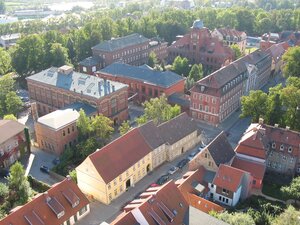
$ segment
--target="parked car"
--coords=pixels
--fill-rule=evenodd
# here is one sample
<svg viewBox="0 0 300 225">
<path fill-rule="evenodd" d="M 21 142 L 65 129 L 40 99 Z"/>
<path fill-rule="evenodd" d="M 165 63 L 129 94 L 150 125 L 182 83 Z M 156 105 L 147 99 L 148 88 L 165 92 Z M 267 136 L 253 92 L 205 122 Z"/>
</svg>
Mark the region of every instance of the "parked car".
<svg viewBox="0 0 300 225">
<path fill-rule="evenodd" d="M 193 151 L 195 152 L 190 153 L 188 157 L 188 160 L 191 161 L 194 157 L 197 153 L 198 155 L 198 151 Z"/>
<path fill-rule="evenodd" d="M 52 163 L 55 165 L 58 165 L 60 162 L 60 160 L 58 156 L 57 158 L 53 159 Z"/>
<path fill-rule="evenodd" d="M 174 166 L 173 166 L 169 169 L 168 173 L 171 175 L 175 173 L 178 169 L 178 167 Z"/>
<path fill-rule="evenodd" d="M 50 170 L 49 169 L 47 166 L 42 165 L 40 168 L 41 171 L 45 173 L 49 173 Z"/>
<path fill-rule="evenodd" d="M 1 169 L 0 172 L 0 176 L 3 178 L 5 178 L 9 176 L 9 170 L 7 169 Z"/>
<path fill-rule="evenodd" d="M 157 183 L 158 185 L 162 185 L 168 181 L 169 177 L 169 176 L 170 175 L 166 174 L 162 176 L 157 180 L 156 184 Z"/>
<path fill-rule="evenodd" d="M 177 165 L 178 168 L 182 169 L 189 161 L 188 159 L 184 159 L 180 161 Z"/>
<path fill-rule="evenodd" d="M 200 152 L 207 146 L 202 142 L 199 147 L 198 150 Z"/>
<path fill-rule="evenodd" d="M 151 187 L 155 187 L 160 186 L 156 183 L 152 183 L 150 186 Z"/>
</svg>

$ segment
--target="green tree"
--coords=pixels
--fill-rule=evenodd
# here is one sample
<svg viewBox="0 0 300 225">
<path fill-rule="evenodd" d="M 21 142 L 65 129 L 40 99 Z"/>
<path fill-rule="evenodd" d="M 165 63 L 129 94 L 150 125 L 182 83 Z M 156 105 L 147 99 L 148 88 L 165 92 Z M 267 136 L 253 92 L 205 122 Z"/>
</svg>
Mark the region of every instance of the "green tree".
<svg viewBox="0 0 300 225">
<path fill-rule="evenodd" d="M 45 55 L 44 44 L 43 40 L 40 35 L 36 34 L 26 36 L 19 41 L 14 49 L 13 48 L 12 55 L 12 65 L 16 72 L 23 78 L 35 72 L 35 73 L 40 71 L 44 69 L 45 59 Z"/>
<path fill-rule="evenodd" d="M 17 121 L 17 118 L 12 114 L 6 114 L 8 115 L 4 115 L 3 119 L 6 120 L 12 120 Z"/>
<path fill-rule="evenodd" d="M 282 85 L 280 84 L 274 87 L 270 88 L 269 87 L 269 92 L 268 96 L 267 105 L 266 122 L 271 125 L 278 124 L 279 124 L 283 125 L 284 121 L 283 120 L 283 115 L 284 113 L 282 107 L 282 101 L 280 97 L 280 93 L 282 88 Z"/>
<path fill-rule="evenodd" d="M 50 48 L 49 56 L 50 60 L 52 66 L 59 67 L 70 63 L 69 56 L 68 57 L 68 52 L 67 48 L 63 47 L 62 44 L 58 43 L 53 43 Z"/>
<path fill-rule="evenodd" d="M 281 187 L 281 190 L 286 197 L 287 195 L 287 198 L 290 198 L 296 200 L 300 200 L 300 177 L 297 177 L 293 179 L 289 186 L 285 186 Z"/>
<path fill-rule="evenodd" d="M 189 73 L 189 74 L 188 78 L 191 79 L 192 79 L 196 82 L 201 79 L 203 78 L 203 69 L 201 64 L 197 65 L 199 64 L 194 64 L 191 69 Z"/>
<path fill-rule="evenodd" d="M 286 125 L 291 127 L 291 129 L 300 130 L 300 108 L 299 110 L 300 104 L 300 90 L 296 87 L 292 86 L 288 86 L 281 90 L 280 95 L 282 102 L 283 108 L 285 108 L 285 113 L 284 117 Z"/>
<path fill-rule="evenodd" d="M 79 119 L 78 117 L 76 124 L 79 132 L 79 136 L 80 140 L 82 138 L 88 137 L 92 130 L 91 123 L 91 122 L 89 118 L 85 113 L 83 109 L 80 109 L 79 114 Z"/>
<path fill-rule="evenodd" d="M 258 122 L 258 121 L 261 116 L 264 117 L 266 113 L 267 107 L 267 98 L 268 98 L 267 94 L 261 91 L 262 90 L 255 91 L 251 90 L 249 96 L 242 96 L 241 101 L 242 108 L 242 112 L 240 116 L 243 118 L 244 117 L 251 116 L 253 122 Z"/>
<path fill-rule="evenodd" d="M 17 162 L 15 164 L 10 167 L 10 174 L 8 178 L 8 185 L 10 192 L 9 196 L 9 200 L 13 206 L 14 205 L 25 204 L 28 200 L 32 193 L 32 191 L 29 182 L 27 181 L 27 177 L 25 177 L 25 171 L 21 163 Z"/>
<path fill-rule="evenodd" d="M 233 50 L 235 57 L 235 59 L 240 59 L 238 58 L 242 57 L 242 51 L 241 53 L 240 49 L 237 44 L 235 44 L 231 46 L 232 51 Z"/>
<path fill-rule="evenodd" d="M 74 182 L 77 183 L 77 174 L 75 169 L 70 171 L 69 170 L 69 175 Z"/>
<path fill-rule="evenodd" d="M 80 159 L 84 159 L 88 156 L 94 152 L 99 148 L 102 147 L 102 144 L 95 139 L 97 138 L 91 137 L 93 138 L 89 138 L 85 141 L 80 143 L 76 146 L 76 150 L 79 154 L 80 155 Z"/>
<path fill-rule="evenodd" d="M 136 122 L 140 125 L 145 122 L 152 120 L 157 124 L 167 121 L 175 117 L 180 114 L 181 110 L 180 106 L 176 105 L 174 106 L 170 106 L 172 105 L 168 104 L 166 96 L 164 94 L 157 98 L 153 98 L 143 103 L 144 109 L 144 115 L 140 117 Z"/>
<path fill-rule="evenodd" d="M 154 68 L 154 67 L 158 62 L 158 60 L 156 54 L 154 52 L 150 52 L 148 60 L 148 63 L 147 63 L 150 67 Z"/>
<path fill-rule="evenodd" d="M 0 183 L 0 202 L 1 204 L 8 195 L 9 191 L 8 186 L 4 183 Z"/>
<path fill-rule="evenodd" d="M 193 78 L 188 77 L 185 82 L 185 91 L 187 91 L 191 89 L 195 84 L 196 83 Z"/>
<path fill-rule="evenodd" d="M 0 46 L 0 76 L 6 74 L 11 71 L 11 58 L 9 53 L 2 48 Z"/>
<path fill-rule="evenodd" d="M 172 65 L 173 71 L 178 74 L 181 75 L 187 76 L 189 73 L 189 68 L 188 59 L 186 58 L 182 58 L 179 56 L 177 56 L 174 60 L 173 64 Z"/>
<path fill-rule="evenodd" d="M 23 104 L 23 103 L 20 98 L 15 92 L 11 91 L 6 96 L 5 105 L 6 103 L 6 112 L 9 114 L 17 115 L 18 111 L 19 113 L 22 108 Z"/>
<path fill-rule="evenodd" d="M 95 116 L 97 117 L 92 118 L 91 123 L 92 129 L 94 133 L 95 133 L 97 138 L 99 138 L 104 141 L 108 140 L 113 132 L 114 131 L 114 127 L 113 129 L 112 125 L 113 124 L 112 120 L 100 114 L 101 115 Z"/>
<path fill-rule="evenodd" d="M 131 128 L 130 123 L 130 121 L 126 120 L 128 121 L 124 121 L 119 128 L 119 131 L 121 135 L 123 135 L 128 132 Z"/>
<path fill-rule="evenodd" d="M 296 76 L 296 77 L 300 77 L 300 46 L 295 46 L 297 47 L 292 47 L 287 50 L 282 57 L 283 63 L 284 61 L 283 68 L 283 73 L 285 77 Z"/>
<path fill-rule="evenodd" d="M 227 212 L 222 212 L 224 213 L 220 213 L 217 217 L 219 219 L 230 224 L 231 225 L 255 225 L 255 223 L 251 216 L 245 213 L 233 213 L 231 214 Z"/>
<path fill-rule="evenodd" d="M 290 205 L 287 209 L 272 222 L 272 225 L 299 225 L 300 223 L 300 212 L 296 210 L 293 206 Z"/>
<path fill-rule="evenodd" d="M 9 92 L 14 90 L 15 81 L 14 80 L 11 74 L 7 74 L 5 75 L 0 77 L 0 100 L 5 100 L 6 96 Z"/>
<path fill-rule="evenodd" d="M 286 84 L 287 82 L 287 86 L 293 86 L 299 89 L 300 89 L 300 77 L 290 77 L 288 78 Z"/>
</svg>

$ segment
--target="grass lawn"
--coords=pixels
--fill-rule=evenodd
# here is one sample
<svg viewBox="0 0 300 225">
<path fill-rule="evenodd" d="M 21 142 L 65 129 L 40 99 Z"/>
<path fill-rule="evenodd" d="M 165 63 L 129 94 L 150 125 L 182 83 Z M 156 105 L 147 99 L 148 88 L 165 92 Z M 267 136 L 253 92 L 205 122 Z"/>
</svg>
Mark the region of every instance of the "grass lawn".
<svg viewBox="0 0 300 225">
<path fill-rule="evenodd" d="M 262 190 L 263 194 L 267 195 L 271 197 L 279 199 L 284 201 L 288 200 L 283 194 L 280 189 L 281 186 L 276 184 L 263 183 L 265 184 L 263 184 L 263 188 Z"/>
<path fill-rule="evenodd" d="M 249 54 L 257 50 L 259 48 L 255 47 L 250 47 L 252 48 L 246 48 L 245 51 L 246 54 Z"/>
</svg>

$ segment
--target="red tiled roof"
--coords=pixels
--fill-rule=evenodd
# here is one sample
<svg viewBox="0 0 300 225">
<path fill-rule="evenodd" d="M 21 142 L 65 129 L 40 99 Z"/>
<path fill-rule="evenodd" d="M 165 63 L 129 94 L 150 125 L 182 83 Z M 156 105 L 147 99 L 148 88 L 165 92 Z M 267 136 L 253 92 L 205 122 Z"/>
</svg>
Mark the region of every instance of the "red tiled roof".
<svg viewBox="0 0 300 225">
<path fill-rule="evenodd" d="M 152 151 L 152 150 L 143 137 L 139 130 L 136 128 L 115 140 L 89 156 L 89 157 L 100 175 L 105 182 L 108 183 L 124 172 Z"/>
<path fill-rule="evenodd" d="M 266 153 L 264 149 L 248 146 L 241 143 L 236 147 L 235 152 L 238 153 L 251 156 L 254 157 L 256 157 L 262 159 L 266 159 Z"/>
<path fill-rule="evenodd" d="M 157 223 L 168 225 L 169 224 L 183 224 L 185 215 L 188 211 L 188 204 L 178 189 L 173 181 L 169 181 L 169 182 L 159 188 L 155 193 L 147 193 L 150 195 L 144 201 L 139 204 L 133 204 L 131 208 L 130 204 L 126 207 L 129 209 L 133 209 L 138 208 L 140 212 L 140 216 L 139 217 L 143 216 L 146 221 L 147 221 L 149 225 L 157 225 Z M 123 224 L 122 219 L 118 218 L 119 224 Z"/>
<path fill-rule="evenodd" d="M 248 172 L 254 177 L 261 180 L 263 179 L 266 168 L 265 164 L 251 161 L 244 159 L 241 158 L 236 156 L 233 161 L 231 165 L 231 166 Z"/>
<path fill-rule="evenodd" d="M 227 190 L 234 192 L 236 192 L 240 185 L 241 185 L 242 179 L 244 175 L 246 172 L 242 170 L 223 164 L 221 164 L 217 172 L 213 181 L 213 185 L 214 184 L 219 187 L 224 188 Z"/>
<path fill-rule="evenodd" d="M 33 200 L 19 208 L 14 211 L 6 217 L 0 222 L 1 225 L 28 225 L 26 218 L 30 220 L 34 224 L 45 224 L 58 225 L 62 224 L 72 216 L 76 214 L 80 209 L 89 204 L 88 200 L 72 180 L 67 178 L 63 181 L 52 186 L 47 192 L 37 195 Z M 79 200 L 78 205 L 75 204 L 73 209 L 69 200 L 61 193 L 65 191 L 72 192 Z M 54 202 L 55 210 L 64 210 L 64 215 L 58 219 L 55 213 L 50 207 L 46 201 L 49 196 Z M 59 206 L 56 209 L 56 207 L 57 201 Z"/>
<path fill-rule="evenodd" d="M 112 225 L 137 225 L 139 224 L 136 220 L 134 216 L 133 216 L 131 212 L 123 212 L 122 214 L 117 217 L 114 221 L 109 224 Z"/>
</svg>

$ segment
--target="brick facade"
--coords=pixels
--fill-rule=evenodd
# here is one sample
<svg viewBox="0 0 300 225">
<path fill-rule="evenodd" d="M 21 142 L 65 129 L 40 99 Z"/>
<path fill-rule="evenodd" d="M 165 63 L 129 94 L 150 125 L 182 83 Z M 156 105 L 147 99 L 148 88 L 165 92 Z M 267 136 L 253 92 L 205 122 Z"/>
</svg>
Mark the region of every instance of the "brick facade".
<svg viewBox="0 0 300 225">
<path fill-rule="evenodd" d="M 241 96 L 249 94 L 250 90 L 258 90 L 268 82 L 271 70 L 272 59 L 270 55 L 264 52 L 258 50 L 237 60 L 227 66 L 222 68 L 197 82 L 195 86 L 191 90 L 191 102 L 190 111 L 193 118 L 201 120 L 213 125 L 217 125 L 224 120 L 240 107 L 240 100 Z"/>
<path fill-rule="evenodd" d="M 137 66 L 147 64 L 150 52 L 154 52 L 159 60 L 164 60 L 167 56 L 167 43 L 160 40 L 154 39 L 148 39 L 138 34 L 132 34 L 127 36 L 110 40 L 111 41 L 105 41 L 96 46 L 92 47 L 92 52 L 93 56 L 84 60 L 79 63 L 79 71 L 83 73 L 93 74 L 94 72 L 99 70 L 115 62 L 121 62 Z"/>
<path fill-rule="evenodd" d="M 202 64 L 206 73 L 210 71 L 214 71 L 225 65 L 229 63 L 234 59 L 234 55 L 232 50 L 228 47 L 223 45 L 223 42 L 216 37 L 212 37 L 212 36 L 208 28 L 203 27 L 202 21 L 195 21 L 192 28 L 190 32 L 178 40 L 168 47 L 168 61 L 172 63 L 177 56 L 185 57 L 193 64 L 198 63 Z"/>
</svg>

